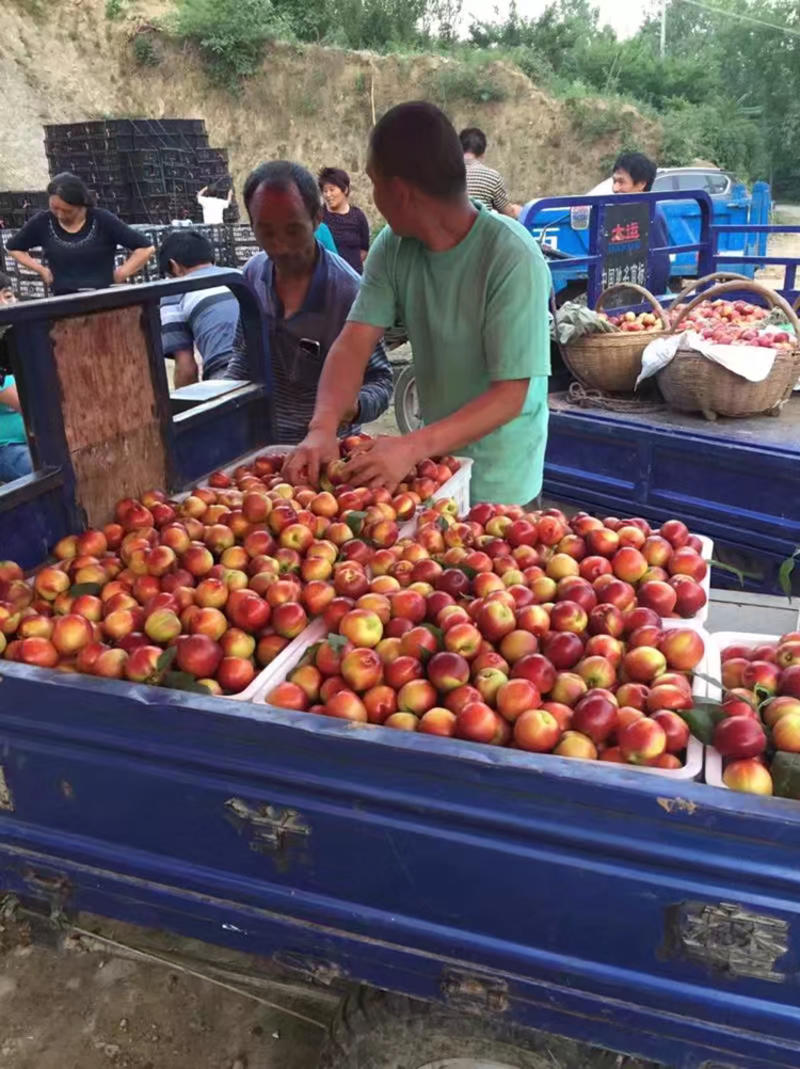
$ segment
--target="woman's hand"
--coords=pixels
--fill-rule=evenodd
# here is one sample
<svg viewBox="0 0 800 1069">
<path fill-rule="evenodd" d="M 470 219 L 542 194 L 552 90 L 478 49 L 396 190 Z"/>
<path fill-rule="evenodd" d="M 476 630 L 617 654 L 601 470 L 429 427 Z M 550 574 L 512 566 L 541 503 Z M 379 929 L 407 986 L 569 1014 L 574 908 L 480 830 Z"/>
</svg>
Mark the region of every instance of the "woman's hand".
<svg viewBox="0 0 800 1069">
<path fill-rule="evenodd" d="M 129 276 L 123 265 L 115 269 L 113 273 L 113 282 L 116 284 L 127 282 Z"/>
<path fill-rule="evenodd" d="M 50 269 L 46 266 L 42 265 L 38 272 L 40 277 L 47 287 L 51 288 L 53 284 L 53 275 Z"/>
</svg>

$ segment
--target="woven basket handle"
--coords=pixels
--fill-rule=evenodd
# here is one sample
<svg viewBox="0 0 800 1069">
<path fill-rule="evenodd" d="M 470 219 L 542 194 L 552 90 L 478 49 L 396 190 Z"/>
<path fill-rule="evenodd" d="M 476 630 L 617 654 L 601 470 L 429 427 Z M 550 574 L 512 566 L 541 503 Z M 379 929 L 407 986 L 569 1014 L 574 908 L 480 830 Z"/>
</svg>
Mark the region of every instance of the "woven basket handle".
<svg viewBox="0 0 800 1069">
<path fill-rule="evenodd" d="M 800 296 L 798 296 L 794 302 L 792 307 L 795 312 L 800 312 Z"/>
<path fill-rule="evenodd" d="M 727 293 L 739 292 L 746 290 L 764 298 L 774 307 L 779 308 L 786 316 L 787 320 L 793 327 L 796 337 L 800 340 L 800 320 L 788 302 L 776 292 L 749 280 L 745 281 L 735 281 L 721 284 L 710 289 L 699 295 L 682 308 L 672 327 L 672 333 L 678 333 L 681 322 L 690 311 L 702 302 L 709 299 L 715 298 Z"/>
<path fill-rule="evenodd" d="M 688 297 L 689 294 L 700 289 L 700 287 L 710 282 L 722 282 L 732 280 L 739 280 L 750 281 L 749 277 L 735 272 L 715 272 L 694 281 L 688 282 L 678 294 L 672 304 L 671 309 L 673 310 Z"/>
<path fill-rule="evenodd" d="M 595 311 L 601 310 L 606 298 L 611 294 L 617 291 L 633 291 L 644 297 L 650 304 L 656 314 L 661 320 L 665 330 L 669 330 L 669 320 L 663 308 L 654 295 L 644 288 L 635 283 L 627 282 L 612 285 L 603 291 L 596 302 Z"/>
</svg>

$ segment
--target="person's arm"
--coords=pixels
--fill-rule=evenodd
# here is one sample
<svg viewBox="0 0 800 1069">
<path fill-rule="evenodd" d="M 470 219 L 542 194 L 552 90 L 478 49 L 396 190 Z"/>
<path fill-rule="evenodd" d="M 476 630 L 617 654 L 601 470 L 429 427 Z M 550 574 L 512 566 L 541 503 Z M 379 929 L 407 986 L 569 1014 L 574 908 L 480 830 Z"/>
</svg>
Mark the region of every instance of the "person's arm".
<svg viewBox="0 0 800 1069">
<path fill-rule="evenodd" d="M 227 199 L 227 203 L 229 207 L 231 203 L 232 202 L 234 190 L 232 184 L 228 192 Z"/>
<path fill-rule="evenodd" d="M 205 195 L 207 191 L 208 187 L 207 186 L 199 190 L 196 196 L 198 203 L 201 203 L 202 199 Z"/>
<path fill-rule="evenodd" d="M 514 419 L 521 413 L 528 391 L 530 378 L 495 382 L 483 393 L 446 418 L 401 437 L 381 436 L 355 455 L 345 470 L 346 479 L 355 485 L 383 486 L 393 491 L 419 461 L 427 457 L 452 454 L 462 447 L 485 436 Z"/>
<path fill-rule="evenodd" d="M 126 281 L 131 277 L 138 273 L 147 262 L 156 249 L 153 245 L 141 248 L 135 249 L 123 263 L 115 269 L 113 279 L 115 283 L 121 283 Z"/>
<path fill-rule="evenodd" d="M 368 423 L 377 419 L 389 407 L 393 390 L 393 373 L 383 343 L 379 341 L 367 364 L 358 396 L 354 417 L 348 422 Z"/>
<path fill-rule="evenodd" d="M 358 209 L 359 213 L 360 254 L 362 263 L 364 263 L 368 253 L 370 241 L 370 233 L 368 221 L 364 212 Z"/>
<path fill-rule="evenodd" d="M 21 407 L 16 384 L 14 383 L 0 390 L 0 404 L 4 405 L 18 412 L 21 411 Z"/>
<path fill-rule="evenodd" d="M 198 371 L 193 349 L 181 349 L 175 351 L 170 354 L 175 360 L 174 384 L 176 389 L 189 385 L 198 381 Z"/>
<path fill-rule="evenodd" d="M 246 349 L 244 333 L 241 316 L 237 323 L 232 346 L 232 357 L 225 372 L 225 378 L 240 381 L 250 381 L 250 369 Z"/>
<path fill-rule="evenodd" d="M 385 328 L 357 322 L 347 322 L 331 347 L 325 360 L 318 386 L 315 408 L 306 437 L 288 457 L 284 469 L 288 478 L 295 482 L 318 483 L 320 467 L 325 462 L 339 457 L 337 429 L 356 408 L 367 365 Z"/>
<path fill-rule="evenodd" d="M 155 248 L 144 234 L 122 222 L 119 218 L 112 213 L 104 210 L 96 209 L 97 214 L 105 232 L 115 244 L 130 251 L 130 256 L 114 272 L 113 279 L 115 283 L 125 282 L 139 271 L 147 262 L 151 255 L 155 252 Z"/>
<path fill-rule="evenodd" d="M 13 250 L 7 249 L 10 256 L 22 266 L 38 274 L 44 283 L 48 286 L 52 286 L 53 281 L 53 277 L 52 273 L 48 267 L 37 260 L 27 252 L 22 250 Z"/>
<path fill-rule="evenodd" d="M 39 275 L 47 286 L 51 286 L 53 282 L 53 276 L 49 268 L 31 255 L 29 250 L 41 247 L 45 237 L 47 225 L 47 213 L 42 212 L 33 217 L 11 238 L 6 247 L 7 251 L 14 260 L 24 267 Z"/>
<path fill-rule="evenodd" d="M 518 218 L 521 212 L 521 205 L 515 203 L 510 200 L 503 178 L 498 173 L 492 192 L 491 199 L 492 207 L 498 212 L 512 218 Z"/>
</svg>

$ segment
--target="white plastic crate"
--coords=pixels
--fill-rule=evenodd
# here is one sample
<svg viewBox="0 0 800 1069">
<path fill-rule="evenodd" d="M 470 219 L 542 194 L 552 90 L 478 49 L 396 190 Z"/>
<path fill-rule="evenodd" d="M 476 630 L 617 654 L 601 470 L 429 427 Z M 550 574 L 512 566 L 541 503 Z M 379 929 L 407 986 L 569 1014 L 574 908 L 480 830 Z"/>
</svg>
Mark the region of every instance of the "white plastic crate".
<svg viewBox="0 0 800 1069">
<path fill-rule="evenodd" d="M 465 516 L 470 508 L 470 488 L 473 460 L 465 457 L 455 457 L 460 463 L 460 469 L 433 494 L 434 500 L 445 498 L 452 498 L 457 502 L 459 518 Z"/>
<path fill-rule="evenodd" d="M 730 645 L 742 645 L 752 649 L 758 646 L 777 642 L 780 636 L 737 632 L 719 632 L 711 635 L 712 670 L 707 673 L 713 678 L 721 681 L 721 651 Z M 721 754 L 711 745 L 705 747 L 705 782 L 709 785 L 729 790 L 722 778 L 723 772 L 723 762 Z M 707 697 L 720 702 L 722 696 L 721 686 L 708 685 Z"/>
<path fill-rule="evenodd" d="M 284 681 L 308 648 L 326 637 L 325 621 L 317 620 L 267 667 L 259 675 L 247 689 L 235 697 L 255 703 L 263 703 L 267 694 L 276 686 Z M 691 735 L 688 746 L 685 765 L 679 769 L 661 769 L 641 766 L 617 764 L 612 765 L 615 770 L 629 771 L 634 775 L 643 773 L 681 781 L 700 779 L 703 765 L 703 745 Z M 709 675 L 708 657 L 711 644 L 709 635 L 695 623 L 684 621 L 670 620 L 664 622 L 664 629 L 673 629 L 687 626 L 699 632 L 703 638 L 706 652 L 698 667 L 698 672 Z M 705 696 L 705 683 L 697 677 L 694 684 L 696 696 Z M 353 728 L 366 727 L 388 733 L 395 730 L 377 725 L 363 725 L 356 723 Z M 575 761 L 583 759 L 557 757 L 551 754 L 532 755 L 538 757 L 545 756 L 557 761 Z M 447 740 L 462 743 L 471 750 L 477 744 L 463 740 Z M 299 712 L 297 716 L 311 716 L 319 714 Z M 518 756 L 524 751 L 514 751 Z"/>
</svg>

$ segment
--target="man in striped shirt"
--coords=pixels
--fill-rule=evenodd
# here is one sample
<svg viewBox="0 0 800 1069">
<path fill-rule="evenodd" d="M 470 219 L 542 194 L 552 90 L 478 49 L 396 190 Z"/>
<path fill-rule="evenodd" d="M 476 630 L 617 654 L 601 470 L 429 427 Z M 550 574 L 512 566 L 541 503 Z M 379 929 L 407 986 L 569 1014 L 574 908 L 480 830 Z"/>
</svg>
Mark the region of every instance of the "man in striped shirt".
<svg viewBox="0 0 800 1069">
<path fill-rule="evenodd" d="M 487 145 L 486 135 L 478 128 L 464 128 L 459 135 L 466 165 L 467 185 L 467 193 L 470 198 L 484 203 L 489 208 L 516 219 L 521 211 L 521 206 L 510 201 L 503 179 L 497 171 L 486 166 L 482 161 Z"/>
<path fill-rule="evenodd" d="M 198 370 L 195 355 L 196 349 L 202 360 L 202 379 L 224 378 L 233 355 L 233 347 L 239 316 L 238 301 L 226 286 L 214 286 L 162 298 L 160 307 L 162 347 L 164 355 L 175 360 L 175 387 L 179 388 L 198 381 Z M 226 273 L 228 269 L 215 267 L 213 247 L 204 235 L 191 229 L 180 229 L 167 234 L 159 250 L 158 259 L 161 276 L 178 278 L 190 275 L 194 278 Z"/>
<path fill-rule="evenodd" d="M 343 328 L 360 286 L 360 276 L 339 256 L 322 247 L 314 235 L 323 211 L 317 182 L 307 170 L 294 162 L 277 161 L 263 164 L 250 174 L 244 186 L 244 199 L 257 241 L 262 249 L 244 266 L 244 276 L 253 288 L 266 317 L 273 379 L 276 428 L 280 444 L 297 444 L 306 436 L 316 401 L 317 388 L 329 350 Z M 381 340 L 369 358 L 355 405 L 344 415 L 339 434 L 349 434 L 381 415 L 389 405 L 393 386 L 392 371 Z M 228 378 L 247 379 L 251 377 L 240 331 L 235 344 L 237 353 L 228 371 Z"/>
</svg>

